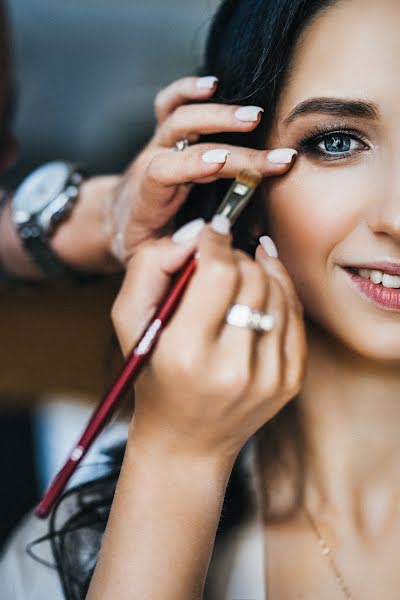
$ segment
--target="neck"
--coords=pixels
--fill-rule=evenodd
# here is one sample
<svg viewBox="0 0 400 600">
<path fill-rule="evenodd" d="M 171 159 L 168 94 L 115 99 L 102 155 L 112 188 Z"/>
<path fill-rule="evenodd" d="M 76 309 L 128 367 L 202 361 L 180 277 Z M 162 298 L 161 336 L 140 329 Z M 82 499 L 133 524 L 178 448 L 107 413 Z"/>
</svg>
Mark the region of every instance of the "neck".
<svg viewBox="0 0 400 600">
<path fill-rule="evenodd" d="M 357 514 L 357 519 L 370 524 L 384 519 L 382 512 L 384 506 L 396 504 L 400 497 L 400 377 L 399 364 L 379 363 L 355 354 L 349 349 L 342 346 L 338 340 L 329 337 L 315 326 L 310 324 L 307 329 L 309 354 L 306 377 L 299 398 L 300 407 L 309 449 L 308 469 L 306 479 L 306 501 L 311 502 L 319 511 L 330 510 L 353 519 Z"/>
</svg>

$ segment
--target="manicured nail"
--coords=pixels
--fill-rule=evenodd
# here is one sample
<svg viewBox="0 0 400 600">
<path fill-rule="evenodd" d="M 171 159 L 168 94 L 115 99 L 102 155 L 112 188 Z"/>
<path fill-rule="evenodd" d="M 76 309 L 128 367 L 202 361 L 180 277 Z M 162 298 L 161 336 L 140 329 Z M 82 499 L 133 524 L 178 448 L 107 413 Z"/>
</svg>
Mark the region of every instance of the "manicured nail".
<svg viewBox="0 0 400 600">
<path fill-rule="evenodd" d="M 205 221 L 201 218 L 198 218 L 187 223 L 177 230 L 172 236 L 172 240 L 177 243 L 184 243 L 190 241 L 198 235 L 205 225 Z"/>
<path fill-rule="evenodd" d="M 254 122 L 258 120 L 260 113 L 265 111 L 261 107 L 255 106 L 244 106 L 238 108 L 235 112 L 235 116 L 238 120 L 243 121 L 250 121 Z"/>
<path fill-rule="evenodd" d="M 231 224 L 229 220 L 226 216 L 222 215 L 215 215 L 212 219 L 210 226 L 216 232 L 225 235 L 229 233 L 231 226 Z"/>
<path fill-rule="evenodd" d="M 279 148 L 271 151 L 267 156 L 268 160 L 273 163 L 278 164 L 288 164 L 292 162 L 294 156 L 298 154 L 296 150 L 289 148 Z"/>
<path fill-rule="evenodd" d="M 268 236 L 263 236 L 259 238 L 259 241 L 261 245 L 267 254 L 267 255 L 271 257 L 276 258 L 278 257 L 278 252 L 275 244 L 272 239 Z"/>
<path fill-rule="evenodd" d="M 206 77 L 201 77 L 197 79 L 196 83 L 196 87 L 199 89 L 212 89 L 217 82 L 218 82 L 218 78 L 214 76 L 204 76 Z"/>
<path fill-rule="evenodd" d="M 230 151 L 223 149 L 213 149 L 204 153 L 202 157 L 202 160 L 207 163 L 211 163 L 218 164 L 225 163 L 228 155 L 230 154 Z"/>
</svg>

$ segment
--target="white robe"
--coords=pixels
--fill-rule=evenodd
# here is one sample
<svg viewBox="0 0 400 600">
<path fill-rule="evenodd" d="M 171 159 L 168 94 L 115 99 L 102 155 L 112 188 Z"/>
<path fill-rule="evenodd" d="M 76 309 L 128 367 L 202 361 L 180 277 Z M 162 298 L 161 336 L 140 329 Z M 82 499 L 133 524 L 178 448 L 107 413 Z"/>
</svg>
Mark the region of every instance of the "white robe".
<svg viewBox="0 0 400 600">
<path fill-rule="evenodd" d="M 265 579 L 264 534 L 259 515 L 257 511 L 244 522 L 240 522 L 220 541 L 216 540 L 207 578 L 207 600 L 266 600 Z M 48 526 L 46 522 L 29 513 L 17 528 L 3 550 L 0 560 L 0 600 L 64 600 L 57 571 L 41 564 L 27 554 L 26 549 L 28 544 L 46 534 Z M 34 547 L 34 552 L 47 562 L 54 563 L 49 542 L 43 542 Z M 251 468 L 252 453 L 250 452 L 246 467 Z"/>
</svg>

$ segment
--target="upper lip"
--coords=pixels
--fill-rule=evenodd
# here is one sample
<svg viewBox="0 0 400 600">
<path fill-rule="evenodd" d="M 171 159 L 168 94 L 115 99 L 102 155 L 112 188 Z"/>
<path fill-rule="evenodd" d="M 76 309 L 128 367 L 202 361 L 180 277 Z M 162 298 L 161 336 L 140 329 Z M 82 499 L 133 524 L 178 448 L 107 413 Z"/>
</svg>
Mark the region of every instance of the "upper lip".
<svg viewBox="0 0 400 600">
<path fill-rule="evenodd" d="M 347 265 L 347 268 L 363 269 L 378 270 L 387 273 L 387 274 L 400 276 L 400 261 L 383 260 L 383 261 L 372 262 L 368 262 L 357 264 Z"/>
</svg>

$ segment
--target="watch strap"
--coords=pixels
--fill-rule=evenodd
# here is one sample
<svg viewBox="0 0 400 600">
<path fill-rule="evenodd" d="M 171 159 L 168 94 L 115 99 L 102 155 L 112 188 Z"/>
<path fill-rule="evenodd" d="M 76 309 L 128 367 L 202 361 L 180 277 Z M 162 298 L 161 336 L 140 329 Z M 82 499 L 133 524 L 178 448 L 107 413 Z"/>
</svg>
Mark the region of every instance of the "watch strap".
<svg viewBox="0 0 400 600">
<path fill-rule="evenodd" d="M 80 273 L 66 265 L 51 248 L 49 240 L 42 230 L 35 215 L 30 220 L 19 227 L 19 235 L 24 247 L 36 264 L 45 274 L 49 279 L 58 280 L 83 281 L 93 276 L 91 275 Z"/>
</svg>

